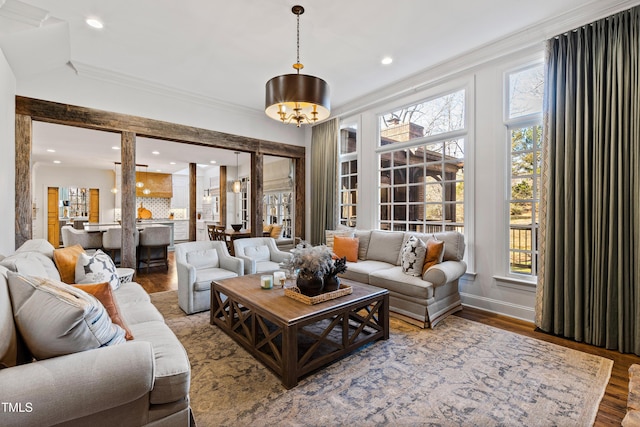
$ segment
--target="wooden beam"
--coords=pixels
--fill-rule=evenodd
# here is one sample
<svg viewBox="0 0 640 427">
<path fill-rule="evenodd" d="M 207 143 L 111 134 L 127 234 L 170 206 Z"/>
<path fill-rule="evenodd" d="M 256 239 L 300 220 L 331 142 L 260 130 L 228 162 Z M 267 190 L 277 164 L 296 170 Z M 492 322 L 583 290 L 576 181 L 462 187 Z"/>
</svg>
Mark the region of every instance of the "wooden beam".
<svg viewBox="0 0 640 427">
<path fill-rule="evenodd" d="M 197 183 L 197 163 L 189 163 L 189 225 L 188 236 L 189 241 L 196 241 L 196 224 L 197 218 L 196 205 L 196 201 L 197 193 L 196 195 Z"/>
<path fill-rule="evenodd" d="M 251 172 L 250 177 L 251 187 L 250 202 L 252 207 L 250 220 L 251 226 L 251 237 L 262 237 L 263 233 L 263 187 L 263 170 L 264 166 L 263 155 L 259 153 L 251 153 Z"/>
<path fill-rule="evenodd" d="M 136 137 L 135 133 L 129 132 L 122 132 L 121 137 L 121 210 L 122 241 L 121 248 L 121 266 L 123 267 L 136 269 L 137 257 L 137 248 L 135 240 L 137 211 L 136 200 Z"/>
<path fill-rule="evenodd" d="M 15 238 L 14 243 L 16 249 L 28 240 L 32 238 L 32 219 L 33 211 L 31 185 L 31 168 L 32 120 L 28 115 L 16 114 L 15 119 Z M 46 205 L 45 200 L 41 200 L 39 209 L 45 209 Z"/>
<path fill-rule="evenodd" d="M 220 166 L 220 172 L 219 183 L 220 199 L 219 204 L 220 202 L 220 225 L 227 227 L 227 166 Z"/>
<path fill-rule="evenodd" d="M 18 96 L 16 96 L 16 113 L 31 116 L 33 120 L 112 132 L 121 132 L 126 131 L 135 133 L 138 137 L 146 137 L 245 152 L 260 152 L 264 154 L 289 158 L 304 157 L 305 147 L 280 143 L 178 124 L 123 114 Z"/>
<path fill-rule="evenodd" d="M 305 195 L 306 191 L 305 164 L 305 157 L 294 159 L 294 183 L 295 205 L 295 221 L 294 238 L 299 237 L 303 240 L 305 240 L 305 201 L 306 197 Z"/>
</svg>

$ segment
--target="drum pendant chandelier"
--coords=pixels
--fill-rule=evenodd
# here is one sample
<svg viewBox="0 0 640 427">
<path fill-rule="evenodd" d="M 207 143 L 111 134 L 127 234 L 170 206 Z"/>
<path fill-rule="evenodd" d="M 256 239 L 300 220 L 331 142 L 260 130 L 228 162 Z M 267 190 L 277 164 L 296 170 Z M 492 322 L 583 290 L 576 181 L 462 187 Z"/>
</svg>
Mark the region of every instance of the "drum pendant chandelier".
<svg viewBox="0 0 640 427">
<path fill-rule="evenodd" d="M 268 117 L 281 121 L 286 124 L 295 123 L 299 128 L 301 124 L 311 124 L 329 117 L 330 113 L 329 86 L 325 81 L 315 76 L 299 74 L 304 65 L 300 62 L 299 55 L 300 45 L 299 41 L 300 37 L 299 23 L 300 15 L 304 13 L 304 7 L 297 5 L 292 7 L 292 12 L 297 18 L 297 62 L 293 64 L 296 74 L 281 75 L 273 78 L 266 83 L 265 112 Z"/>
</svg>

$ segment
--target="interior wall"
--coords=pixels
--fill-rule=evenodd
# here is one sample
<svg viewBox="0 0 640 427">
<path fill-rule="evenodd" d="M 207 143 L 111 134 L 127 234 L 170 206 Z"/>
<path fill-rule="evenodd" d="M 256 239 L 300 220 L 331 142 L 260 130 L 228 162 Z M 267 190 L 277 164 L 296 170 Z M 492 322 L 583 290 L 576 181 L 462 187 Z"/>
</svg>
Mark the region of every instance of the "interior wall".
<svg viewBox="0 0 640 427">
<path fill-rule="evenodd" d="M 2 154 L 0 158 L 0 200 L 0 220 L 0 254 L 9 255 L 15 250 L 15 126 L 15 107 L 16 79 L 1 50 L 0 51 L 0 150 Z"/>
<path fill-rule="evenodd" d="M 110 191 L 114 184 L 113 171 L 105 170 L 61 167 L 38 164 L 33 169 L 33 199 L 36 206 L 36 213 L 33 225 L 33 238 L 47 238 L 47 204 L 47 187 L 61 187 L 98 188 L 100 201 L 100 223 L 113 222 L 115 213 L 115 195 Z"/>
</svg>

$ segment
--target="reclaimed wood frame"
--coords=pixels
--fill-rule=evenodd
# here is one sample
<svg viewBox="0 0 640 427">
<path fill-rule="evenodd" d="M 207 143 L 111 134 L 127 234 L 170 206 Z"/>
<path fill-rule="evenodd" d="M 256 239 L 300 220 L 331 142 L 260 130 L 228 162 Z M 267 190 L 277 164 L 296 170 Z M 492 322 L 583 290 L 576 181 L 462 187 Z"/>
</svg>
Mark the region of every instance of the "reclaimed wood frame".
<svg viewBox="0 0 640 427">
<path fill-rule="evenodd" d="M 134 236 L 136 211 L 135 200 L 135 144 L 137 136 L 251 153 L 251 193 L 252 225 L 262 222 L 263 156 L 268 155 L 293 159 L 295 171 L 295 233 L 304 240 L 305 233 L 305 147 L 248 137 L 141 117 L 26 97 L 16 96 L 15 121 L 15 248 L 32 238 L 31 150 L 32 146 L 32 122 L 37 121 L 117 133 L 121 134 L 123 246 L 122 251 L 122 267 L 135 268 L 135 255 Z M 195 238 L 196 220 L 194 209 L 189 222 L 190 238 Z M 195 178 L 190 179 L 190 204 L 195 209 Z M 262 235 L 262 227 L 251 227 L 257 238 Z"/>
</svg>

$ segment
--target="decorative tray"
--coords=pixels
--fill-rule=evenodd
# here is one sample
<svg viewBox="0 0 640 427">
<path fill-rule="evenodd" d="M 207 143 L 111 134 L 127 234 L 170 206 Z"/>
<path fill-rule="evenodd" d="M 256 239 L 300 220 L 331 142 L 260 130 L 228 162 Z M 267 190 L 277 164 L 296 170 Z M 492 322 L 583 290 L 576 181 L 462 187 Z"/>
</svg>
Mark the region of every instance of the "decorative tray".
<svg viewBox="0 0 640 427">
<path fill-rule="evenodd" d="M 284 288 L 284 294 L 288 297 L 304 303 L 308 305 L 312 305 L 327 301 L 351 294 L 352 292 L 352 287 L 347 285 L 341 284 L 339 289 L 334 291 L 323 293 L 319 295 L 315 296 L 308 296 L 301 293 L 297 287 L 289 288 Z"/>
</svg>

